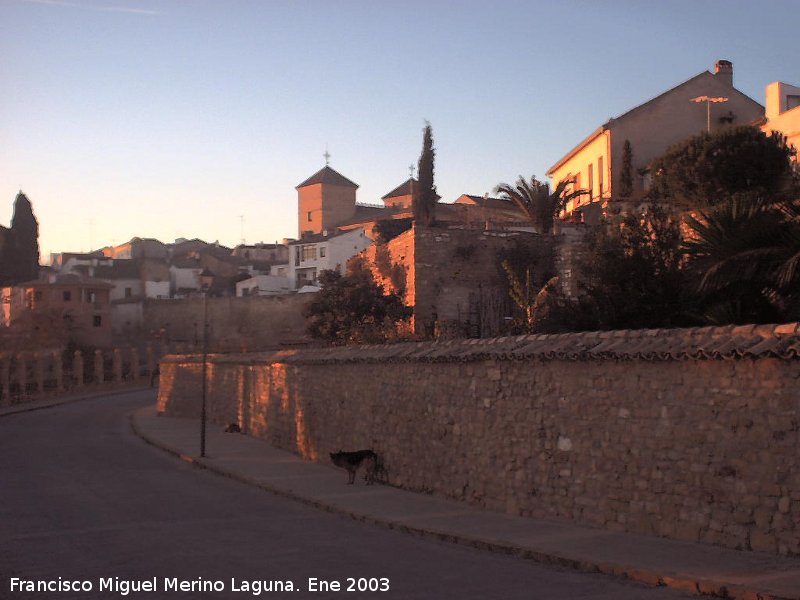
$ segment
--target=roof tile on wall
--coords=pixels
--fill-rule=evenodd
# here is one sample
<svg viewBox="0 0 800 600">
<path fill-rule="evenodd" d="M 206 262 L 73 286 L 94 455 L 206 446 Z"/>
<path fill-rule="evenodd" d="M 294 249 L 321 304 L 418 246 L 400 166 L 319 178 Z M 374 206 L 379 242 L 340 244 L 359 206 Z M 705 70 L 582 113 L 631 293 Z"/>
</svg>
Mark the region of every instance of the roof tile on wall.
<svg viewBox="0 0 800 600">
<path fill-rule="evenodd" d="M 278 359 L 287 362 L 318 363 L 366 362 L 463 362 L 485 360 L 521 360 L 526 359 L 571 361 L 594 360 L 636 360 L 659 361 L 688 360 L 736 360 L 770 358 L 793 360 L 800 358 L 800 326 L 796 323 L 775 325 L 758 325 L 672 329 L 630 330 L 557 334 L 543 334 L 496 338 L 405 343 L 381 345 L 339 347 L 322 349 L 305 349 Z"/>
</svg>

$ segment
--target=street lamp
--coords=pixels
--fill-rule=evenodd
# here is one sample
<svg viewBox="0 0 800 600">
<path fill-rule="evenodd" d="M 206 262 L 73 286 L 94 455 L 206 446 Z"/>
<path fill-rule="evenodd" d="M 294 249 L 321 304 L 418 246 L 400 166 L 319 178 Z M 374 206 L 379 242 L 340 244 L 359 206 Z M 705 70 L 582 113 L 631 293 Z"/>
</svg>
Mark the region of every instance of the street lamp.
<svg viewBox="0 0 800 600">
<path fill-rule="evenodd" d="M 207 301 L 208 291 L 213 281 L 213 275 L 204 269 L 200 275 L 200 280 L 203 302 L 203 335 L 202 358 L 202 391 L 201 414 L 200 449 L 200 456 L 205 458 L 206 436 L 207 410 L 207 363 L 208 345 L 207 343 L 208 337 Z"/>
<path fill-rule="evenodd" d="M 710 103 L 723 103 L 728 101 L 728 98 L 724 97 L 719 97 L 699 96 L 689 101 L 697 103 L 704 102 L 707 104 L 707 130 L 710 134 L 711 130 Z"/>
</svg>

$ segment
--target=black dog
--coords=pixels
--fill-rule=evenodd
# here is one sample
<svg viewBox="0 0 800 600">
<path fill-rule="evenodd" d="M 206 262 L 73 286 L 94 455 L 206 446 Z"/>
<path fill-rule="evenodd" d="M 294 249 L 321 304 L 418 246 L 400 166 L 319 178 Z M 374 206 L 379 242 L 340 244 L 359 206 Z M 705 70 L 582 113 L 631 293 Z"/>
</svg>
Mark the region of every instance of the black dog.
<svg viewBox="0 0 800 600">
<path fill-rule="evenodd" d="M 372 484 L 375 478 L 375 474 L 378 464 L 378 456 L 371 450 L 359 450 L 361 451 L 348 452 L 340 451 L 336 453 L 330 453 L 331 460 L 337 466 L 346 469 L 349 475 L 348 484 L 353 484 L 357 470 L 363 464 L 366 470 L 365 479 L 368 485 Z"/>
</svg>

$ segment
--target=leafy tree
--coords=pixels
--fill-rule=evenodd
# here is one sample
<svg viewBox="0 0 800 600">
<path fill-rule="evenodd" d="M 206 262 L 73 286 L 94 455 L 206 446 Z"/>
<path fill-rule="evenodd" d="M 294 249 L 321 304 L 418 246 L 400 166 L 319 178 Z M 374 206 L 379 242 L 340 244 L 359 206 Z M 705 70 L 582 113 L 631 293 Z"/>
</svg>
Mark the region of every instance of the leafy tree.
<svg viewBox="0 0 800 600">
<path fill-rule="evenodd" d="M 692 233 L 684 244 L 685 251 L 690 259 L 689 268 L 693 276 L 695 289 L 698 294 L 698 309 L 703 321 L 714 324 L 773 322 L 800 319 L 800 200 L 788 201 L 772 201 L 756 195 L 739 195 L 702 213 L 696 217 L 687 217 L 687 225 Z"/>
<path fill-rule="evenodd" d="M 685 275 L 682 265 L 679 223 L 662 206 L 654 205 L 643 213 L 624 216 L 602 224 L 587 234 L 585 251 L 579 265 L 583 278 L 581 286 L 584 293 L 581 308 L 587 321 L 581 325 L 602 329 L 661 327 L 679 326 L 690 322 L 688 300 L 685 293 Z"/>
<path fill-rule="evenodd" d="M 393 335 L 398 322 L 410 317 L 411 309 L 403 304 L 399 297 L 392 293 L 386 295 L 367 269 L 356 269 L 346 275 L 330 270 L 323 271 L 319 276 L 322 289 L 304 311 L 304 315 L 307 319 L 307 330 L 312 337 L 324 340 L 334 344 L 382 342 Z"/>
<path fill-rule="evenodd" d="M 533 175 L 529 182 L 520 175 L 515 186 L 504 183 L 499 184 L 494 190 L 503 198 L 511 201 L 522 211 L 538 233 L 546 234 L 552 231 L 555 218 L 570 199 L 589 193 L 585 190 L 576 190 L 566 194 L 564 189 L 574 181 L 564 180 L 557 184 L 555 190 L 551 193 L 548 183 L 540 181 Z"/>
<path fill-rule="evenodd" d="M 650 198 L 668 201 L 680 207 L 691 208 L 709 207 L 729 200 L 737 195 L 745 193 L 766 197 L 775 197 L 791 189 L 792 173 L 791 158 L 796 152 L 781 134 L 774 132 L 768 135 L 753 125 L 723 129 L 713 133 L 704 132 L 672 148 L 651 164 L 653 182 L 650 192 Z"/>
<path fill-rule="evenodd" d="M 423 133 L 423 146 L 418 165 L 418 189 L 414 190 L 412 203 L 414 218 L 418 223 L 429 226 L 435 221 L 435 211 L 437 199 L 436 189 L 434 185 L 434 159 L 435 153 L 432 140 L 432 129 L 430 123 L 426 123 Z"/>
<path fill-rule="evenodd" d="M 624 199 L 631 197 L 633 190 L 633 177 L 632 154 L 632 147 L 629 140 L 626 139 L 623 146 L 622 165 L 620 177 L 620 183 L 619 196 Z"/>
</svg>

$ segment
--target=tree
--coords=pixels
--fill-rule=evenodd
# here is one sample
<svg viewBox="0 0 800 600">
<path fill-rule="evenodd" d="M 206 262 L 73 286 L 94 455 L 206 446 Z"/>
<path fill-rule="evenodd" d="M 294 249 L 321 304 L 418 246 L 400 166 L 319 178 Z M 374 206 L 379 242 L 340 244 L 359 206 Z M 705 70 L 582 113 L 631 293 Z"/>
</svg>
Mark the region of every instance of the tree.
<svg viewBox="0 0 800 600">
<path fill-rule="evenodd" d="M 11 283 L 11 262 L 12 264 L 11 255 L 11 231 L 3 226 L 0 226 L 0 287 L 5 285 Z"/>
<path fill-rule="evenodd" d="M 692 209 L 709 207 L 729 200 L 735 196 L 745 193 L 763 197 L 776 197 L 792 189 L 792 167 L 791 158 L 796 152 L 780 133 L 774 132 L 768 135 L 752 125 L 725 129 L 712 133 L 704 132 L 672 148 L 651 164 L 653 183 L 649 193 L 650 198 L 669 202 L 679 207 Z"/>
<path fill-rule="evenodd" d="M 376 284 L 369 271 L 365 269 L 356 269 L 344 276 L 337 271 L 325 270 L 319 276 L 322 289 L 304 311 L 304 316 L 308 319 L 307 330 L 311 336 L 335 344 L 380 342 L 384 341 L 394 333 L 397 323 L 411 316 L 411 309 L 403 304 L 399 297 L 393 293 L 384 294 L 382 287 Z"/>
<path fill-rule="evenodd" d="M 32 206 L 27 197 L 20 191 L 15 200 L 11 228 L 3 232 L 4 239 L 0 251 L 0 280 L 6 284 L 14 284 L 38 278 L 39 262 L 38 223 L 33 213 Z"/>
<path fill-rule="evenodd" d="M 623 199 L 629 198 L 632 194 L 633 190 L 633 177 L 632 154 L 632 147 L 629 140 L 626 139 L 623 146 L 622 165 L 620 177 L 620 183 L 619 196 Z"/>
<path fill-rule="evenodd" d="M 560 278 L 556 276 L 550 278 L 544 286 L 539 289 L 534 283 L 534 273 L 531 267 L 526 267 L 524 281 L 518 276 L 508 261 L 502 261 L 502 266 L 508 278 L 510 287 L 509 292 L 512 299 L 525 314 L 525 331 L 529 333 L 534 331 L 544 312 L 552 295 L 557 289 Z"/>
<path fill-rule="evenodd" d="M 423 146 L 418 165 L 418 181 L 417 188 L 414 192 L 412 201 L 414 218 L 416 222 L 428 226 L 432 225 L 435 220 L 435 212 L 437 197 L 436 189 L 434 185 L 434 160 L 435 152 L 433 148 L 431 124 L 427 122 L 423 132 Z"/>
<path fill-rule="evenodd" d="M 548 184 L 539 181 L 536 176 L 532 176 L 529 183 L 523 176 L 519 176 L 516 187 L 502 182 L 495 189 L 495 193 L 500 194 L 502 198 L 512 201 L 522 211 L 538 233 L 546 234 L 552 231 L 555 218 L 570 199 L 589 193 L 585 190 L 576 190 L 565 194 L 566 187 L 575 182 L 571 180 L 565 180 L 558 183 L 552 194 Z"/>
<path fill-rule="evenodd" d="M 700 213 L 697 217 L 687 217 L 687 225 L 692 233 L 684 244 L 684 249 L 690 260 L 689 267 L 694 279 L 694 287 L 698 295 L 698 311 L 704 321 L 711 324 L 779 322 L 800 319 L 800 200 L 786 201 L 773 201 L 757 195 L 740 195 Z"/>
<path fill-rule="evenodd" d="M 583 279 L 581 285 L 584 295 L 582 306 L 584 317 L 594 321 L 593 327 L 603 329 L 663 327 L 679 326 L 690 322 L 688 300 L 685 294 L 685 275 L 682 265 L 679 223 L 661 206 L 653 205 L 646 212 L 624 216 L 617 220 L 604 222 L 587 235 L 584 253 L 579 266 Z"/>
</svg>

